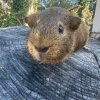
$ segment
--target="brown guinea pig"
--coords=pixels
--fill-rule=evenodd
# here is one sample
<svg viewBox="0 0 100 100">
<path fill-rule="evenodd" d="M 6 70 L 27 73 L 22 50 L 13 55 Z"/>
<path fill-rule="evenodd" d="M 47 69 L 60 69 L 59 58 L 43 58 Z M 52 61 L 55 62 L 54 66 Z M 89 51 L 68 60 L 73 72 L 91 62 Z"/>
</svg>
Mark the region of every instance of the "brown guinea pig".
<svg viewBox="0 0 100 100">
<path fill-rule="evenodd" d="M 82 20 L 78 17 L 73 16 L 72 14 L 65 9 L 64 8 L 56 7 L 52 7 L 40 12 L 35 13 L 25 18 L 26 23 L 28 23 L 28 24 L 31 29 L 31 30 L 28 37 L 27 45 L 29 53 L 32 55 L 33 59 L 37 60 L 42 63 L 55 64 L 60 62 L 64 60 L 64 59 L 68 59 L 69 55 L 73 52 L 83 47 L 86 43 L 88 39 L 89 35 L 89 30 L 85 23 L 81 21 Z"/>
</svg>

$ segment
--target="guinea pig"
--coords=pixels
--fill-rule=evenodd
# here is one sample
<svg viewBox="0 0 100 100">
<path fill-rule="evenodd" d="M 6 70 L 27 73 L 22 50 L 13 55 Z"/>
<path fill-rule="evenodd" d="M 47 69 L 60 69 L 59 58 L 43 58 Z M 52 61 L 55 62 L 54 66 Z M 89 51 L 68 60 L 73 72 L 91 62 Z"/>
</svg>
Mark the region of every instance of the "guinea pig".
<svg viewBox="0 0 100 100">
<path fill-rule="evenodd" d="M 83 47 L 86 43 L 89 37 L 89 30 L 87 26 L 80 18 L 73 15 L 68 11 L 64 8 L 56 7 L 51 7 L 53 8 L 49 8 L 40 12 L 35 13 L 30 15 L 25 18 L 26 23 L 28 24 L 31 29 L 31 30 L 27 38 L 27 48 L 29 53 L 31 54 L 32 58 L 40 62 L 40 63 L 47 64 L 55 64 L 61 62 L 69 57 L 72 52 L 74 52 L 79 49 Z"/>
</svg>

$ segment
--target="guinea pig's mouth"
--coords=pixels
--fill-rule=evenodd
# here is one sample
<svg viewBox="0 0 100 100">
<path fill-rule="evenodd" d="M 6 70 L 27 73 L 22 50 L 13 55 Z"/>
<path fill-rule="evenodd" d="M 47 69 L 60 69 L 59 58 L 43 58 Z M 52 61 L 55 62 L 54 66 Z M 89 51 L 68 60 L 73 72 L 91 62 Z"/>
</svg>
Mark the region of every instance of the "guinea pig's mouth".
<svg viewBox="0 0 100 100">
<path fill-rule="evenodd" d="M 37 50 L 38 54 L 39 55 L 35 56 L 36 60 L 40 63 L 47 64 L 54 64 L 62 62 L 64 57 L 64 54 L 60 55 L 62 54 L 59 54 L 57 50 L 52 51 L 52 52 L 49 50 L 45 51 L 47 50 L 42 50 L 47 52 L 38 52 Z"/>
<path fill-rule="evenodd" d="M 60 49 L 58 45 L 47 46 L 43 48 L 42 46 L 42 48 L 38 47 L 35 46 L 32 42 L 28 41 L 27 44 L 28 50 L 31 55 L 33 59 L 39 61 L 40 63 L 47 64 L 55 64 L 61 62 L 65 56 L 65 50 L 61 50 L 61 47 Z"/>
</svg>

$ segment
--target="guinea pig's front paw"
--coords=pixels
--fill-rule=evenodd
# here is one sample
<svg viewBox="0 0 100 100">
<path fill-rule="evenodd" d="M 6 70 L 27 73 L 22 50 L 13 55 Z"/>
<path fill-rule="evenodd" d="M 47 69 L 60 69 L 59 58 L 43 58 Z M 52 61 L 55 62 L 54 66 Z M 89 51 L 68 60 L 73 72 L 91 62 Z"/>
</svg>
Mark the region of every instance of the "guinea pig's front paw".
<svg viewBox="0 0 100 100">
<path fill-rule="evenodd" d="M 38 60 L 39 62 L 40 59 L 39 54 L 36 50 L 31 42 L 31 41 L 28 40 L 27 43 L 27 47 L 28 51 L 34 60 Z"/>
</svg>

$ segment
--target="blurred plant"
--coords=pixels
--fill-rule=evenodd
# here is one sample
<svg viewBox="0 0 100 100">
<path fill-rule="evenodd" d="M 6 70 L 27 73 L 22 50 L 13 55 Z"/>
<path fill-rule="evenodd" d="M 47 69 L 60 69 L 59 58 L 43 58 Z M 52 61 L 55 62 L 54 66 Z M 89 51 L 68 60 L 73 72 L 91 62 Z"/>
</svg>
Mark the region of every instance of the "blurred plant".
<svg viewBox="0 0 100 100">
<path fill-rule="evenodd" d="M 87 23 L 88 26 L 90 26 L 90 29 L 93 21 L 93 16 L 96 4 L 96 0 L 78 0 L 80 5 L 82 6 L 77 10 L 77 14 L 81 17 L 83 21 Z"/>
<path fill-rule="evenodd" d="M 0 26 L 5 26 L 5 24 L 4 24 L 6 21 L 7 17 L 10 13 L 11 5 L 12 1 L 10 0 L 5 1 L 7 0 L 0 0 Z"/>
<path fill-rule="evenodd" d="M 59 7 L 68 8 L 72 6 L 73 5 L 73 1 L 75 0 L 0 0 L 0 27 L 12 26 L 17 25 L 23 25 L 24 23 L 23 18 L 24 20 L 24 17 L 30 14 L 39 10 L 43 10 L 49 7 L 57 6 Z M 73 10 L 73 13 L 76 15 L 81 17 L 83 21 L 85 21 L 88 25 L 92 25 L 93 15 L 94 11 L 95 11 L 94 9 L 96 5 L 96 0 L 77 0 L 79 4 L 80 6 L 81 4 L 81 6 Z"/>
<path fill-rule="evenodd" d="M 29 15 L 30 14 L 38 11 L 39 4 L 38 0 L 30 0 L 29 5 L 28 11 L 27 14 Z"/>
<path fill-rule="evenodd" d="M 21 25 L 25 22 L 23 22 L 23 18 L 26 16 L 29 5 L 28 6 L 29 2 L 28 1 L 30 0 L 2 0 L 2 1 L 6 6 L 7 4 L 7 7 L 11 8 L 6 10 L 5 11 L 6 7 L 4 7 L 3 11 L 1 5 L 0 7 L 0 27 L 12 26 L 17 25 Z M 7 13 L 4 13 L 5 12 Z"/>
<path fill-rule="evenodd" d="M 49 7 L 54 7 L 55 6 L 59 7 L 68 8 L 71 6 L 72 6 L 73 2 L 73 0 L 38 0 L 39 5 L 38 9 L 41 10 L 43 10 Z"/>
</svg>

